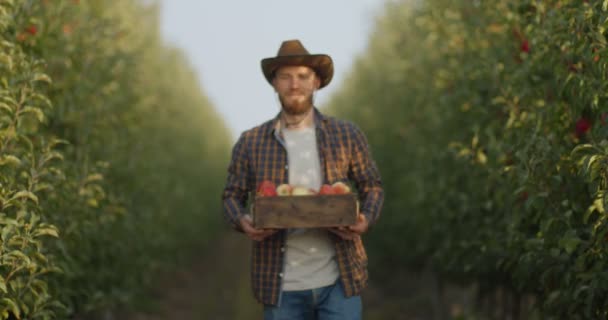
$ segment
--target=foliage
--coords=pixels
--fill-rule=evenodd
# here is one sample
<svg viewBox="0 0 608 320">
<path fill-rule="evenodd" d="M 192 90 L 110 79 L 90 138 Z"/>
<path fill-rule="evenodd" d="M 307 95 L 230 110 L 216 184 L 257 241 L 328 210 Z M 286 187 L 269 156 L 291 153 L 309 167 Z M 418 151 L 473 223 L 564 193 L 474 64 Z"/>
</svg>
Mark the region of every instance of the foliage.
<svg viewBox="0 0 608 320">
<path fill-rule="evenodd" d="M 608 1 L 527 0 L 507 1 L 428 0 L 423 2 L 392 1 L 379 19 L 367 51 L 356 63 L 344 87 L 332 97 L 328 111 L 358 122 L 367 134 L 383 175 L 387 194 L 384 214 L 369 240 L 380 267 L 398 272 L 398 266 L 405 264 L 415 268 L 430 267 L 451 282 L 478 283 L 486 287 L 508 287 L 522 294 L 533 294 L 538 298 L 537 308 L 549 319 L 605 319 L 608 308 L 608 225 L 606 219 L 608 176 L 608 52 L 606 48 Z"/>
<path fill-rule="evenodd" d="M 136 1 L 61 1 L 0 0 L 0 318 L 37 319 L 64 318 L 68 315 L 130 302 L 137 292 L 149 284 L 156 270 L 200 247 L 212 235 L 220 208 L 216 191 L 222 183 L 221 168 L 224 164 L 230 137 L 219 116 L 200 92 L 199 83 L 181 53 L 162 44 L 158 29 L 158 7 Z"/>
</svg>

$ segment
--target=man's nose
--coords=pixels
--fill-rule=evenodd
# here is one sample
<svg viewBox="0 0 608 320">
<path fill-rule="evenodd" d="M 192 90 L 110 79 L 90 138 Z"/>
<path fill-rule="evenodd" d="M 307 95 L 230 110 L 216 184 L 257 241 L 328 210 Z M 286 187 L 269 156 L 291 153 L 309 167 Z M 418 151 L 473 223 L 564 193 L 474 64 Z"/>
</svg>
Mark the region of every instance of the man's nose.
<svg viewBox="0 0 608 320">
<path fill-rule="evenodd" d="M 296 78 L 292 78 L 294 79 L 291 79 L 289 84 L 290 88 L 298 88 L 300 85 L 300 81 Z"/>
</svg>

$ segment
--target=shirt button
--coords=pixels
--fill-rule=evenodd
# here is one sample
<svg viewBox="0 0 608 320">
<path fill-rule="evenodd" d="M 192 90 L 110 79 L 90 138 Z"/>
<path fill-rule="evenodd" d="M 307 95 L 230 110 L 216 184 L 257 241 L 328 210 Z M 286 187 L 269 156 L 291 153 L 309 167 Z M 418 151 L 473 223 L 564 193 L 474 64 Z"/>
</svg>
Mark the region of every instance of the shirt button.
<svg viewBox="0 0 608 320">
<path fill-rule="evenodd" d="M 283 273 L 279 273 L 279 277 L 282 278 L 283 278 Z"/>
<path fill-rule="evenodd" d="M 285 165 L 285 170 L 288 170 L 289 166 L 287 165 Z"/>
<path fill-rule="evenodd" d="M 281 252 L 285 252 L 285 248 L 283 247 L 281 247 L 280 250 Z"/>
</svg>

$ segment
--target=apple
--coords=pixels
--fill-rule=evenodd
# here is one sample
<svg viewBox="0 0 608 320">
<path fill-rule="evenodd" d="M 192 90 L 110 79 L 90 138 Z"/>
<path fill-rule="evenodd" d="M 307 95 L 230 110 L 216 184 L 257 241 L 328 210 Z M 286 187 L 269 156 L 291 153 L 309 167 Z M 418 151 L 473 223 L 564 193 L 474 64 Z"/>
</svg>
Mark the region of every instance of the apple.
<svg viewBox="0 0 608 320">
<path fill-rule="evenodd" d="M 280 184 L 276 189 L 276 193 L 280 196 L 288 196 L 292 194 L 292 190 L 293 188 L 291 185 L 287 184 Z"/>
<path fill-rule="evenodd" d="M 319 195 L 330 195 L 335 193 L 331 185 L 327 184 L 323 184 L 320 189 L 319 191 Z"/>
<path fill-rule="evenodd" d="M 335 182 L 331 187 L 335 195 L 336 194 L 347 194 L 351 192 L 350 187 L 343 182 L 342 182 L 338 181 L 340 182 Z"/>
<path fill-rule="evenodd" d="M 309 188 L 298 186 L 294 187 L 293 187 L 291 195 L 296 196 L 307 195 L 311 195 L 315 194 L 314 190 L 312 190 Z"/>
<path fill-rule="evenodd" d="M 257 189 L 257 195 L 266 197 L 269 196 L 277 196 L 276 187 L 274 183 L 268 180 L 263 180 L 259 185 Z"/>
</svg>

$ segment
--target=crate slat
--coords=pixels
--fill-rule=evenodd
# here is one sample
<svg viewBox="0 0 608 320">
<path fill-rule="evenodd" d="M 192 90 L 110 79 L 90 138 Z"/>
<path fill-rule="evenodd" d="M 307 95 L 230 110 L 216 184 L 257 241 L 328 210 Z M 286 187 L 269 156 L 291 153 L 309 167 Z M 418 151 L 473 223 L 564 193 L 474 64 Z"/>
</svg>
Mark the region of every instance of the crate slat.
<svg viewBox="0 0 608 320">
<path fill-rule="evenodd" d="M 342 195 L 314 195 L 292 196 L 262 197 L 256 197 L 252 208 L 252 212 L 255 228 L 308 228 L 342 226 L 353 225 L 356 221 L 357 211 L 356 194 L 344 194 Z"/>
</svg>

